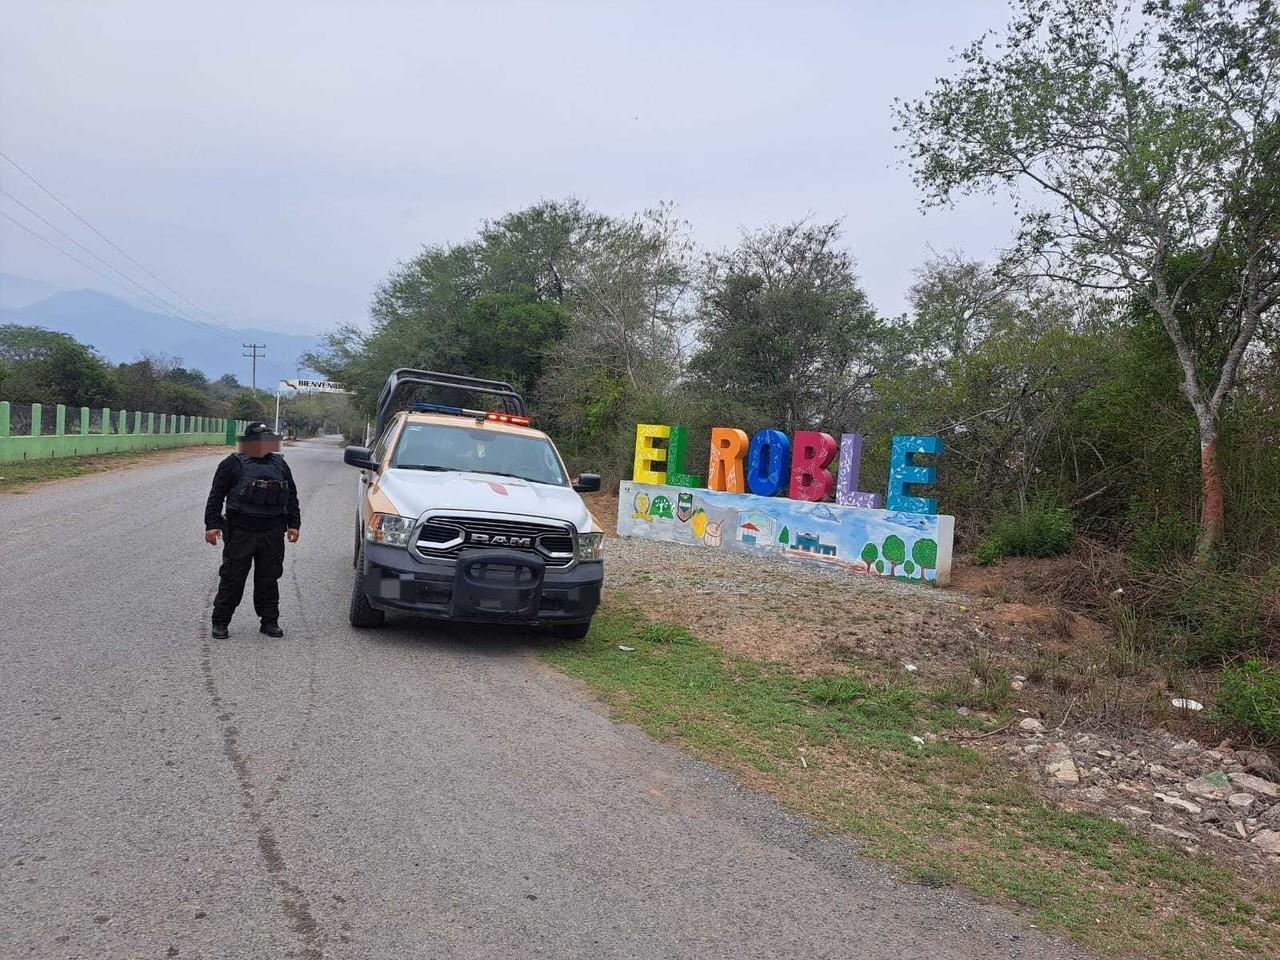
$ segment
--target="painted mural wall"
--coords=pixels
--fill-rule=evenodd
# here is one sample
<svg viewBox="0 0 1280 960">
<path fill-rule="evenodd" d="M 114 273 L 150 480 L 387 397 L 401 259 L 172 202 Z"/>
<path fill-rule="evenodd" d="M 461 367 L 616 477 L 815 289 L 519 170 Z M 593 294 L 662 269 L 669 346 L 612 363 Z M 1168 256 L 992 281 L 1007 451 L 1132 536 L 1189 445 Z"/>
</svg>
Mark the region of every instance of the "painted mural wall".
<svg viewBox="0 0 1280 960">
<path fill-rule="evenodd" d="M 790 559 L 835 567 L 850 572 L 945 585 L 949 582 L 955 518 L 944 515 L 883 509 L 664 485 L 624 481 L 620 485 L 618 534 L 748 553 L 777 555 Z"/>
</svg>

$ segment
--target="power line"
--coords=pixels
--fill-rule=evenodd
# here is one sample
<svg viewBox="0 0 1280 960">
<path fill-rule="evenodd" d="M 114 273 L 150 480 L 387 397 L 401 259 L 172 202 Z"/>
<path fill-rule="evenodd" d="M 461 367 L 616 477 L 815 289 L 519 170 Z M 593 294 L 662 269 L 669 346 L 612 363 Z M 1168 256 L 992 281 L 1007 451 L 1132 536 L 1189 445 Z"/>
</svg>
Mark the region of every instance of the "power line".
<svg viewBox="0 0 1280 960">
<path fill-rule="evenodd" d="M 170 286 L 126 252 L 51 191 L 4 152 L 0 150 L 0 156 L 40 189 L 96 235 L 164 288 L 196 310 L 207 316 L 216 323 L 220 323 L 217 317 L 197 305 Z"/>
<path fill-rule="evenodd" d="M 266 344 L 248 343 L 241 346 L 251 352 L 242 354 L 245 358 L 251 358 L 251 390 L 256 393 L 256 363 L 257 359 L 266 357 Z M 257 352 L 261 349 L 261 353 Z"/>
<path fill-rule="evenodd" d="M 73 254 L 59 246 L 2 210 L 0 210 L 0 215 L 53 249 L 123 290 L 127 294 L 131 296 L 136 295 L 118 281 L 77 257 Z"/>
<path fill-rule="evenodd" d="M 56 225 L 25 204 L 19 199 L 1 187 L 0 193 L 80 249 L 142 291 L 142 295 L 132 291 L 131 294 L 147 301 L 149 305 L 159 309 L 171 311 L 176 318 L 183 319 L 207 330 L 211 325 L 191 317 L 180 308 L 156 294 L 134 278 L 119 269 Z M 230 336 L 224 329 L 218 329 L 219 334 Z"/>
</svg>

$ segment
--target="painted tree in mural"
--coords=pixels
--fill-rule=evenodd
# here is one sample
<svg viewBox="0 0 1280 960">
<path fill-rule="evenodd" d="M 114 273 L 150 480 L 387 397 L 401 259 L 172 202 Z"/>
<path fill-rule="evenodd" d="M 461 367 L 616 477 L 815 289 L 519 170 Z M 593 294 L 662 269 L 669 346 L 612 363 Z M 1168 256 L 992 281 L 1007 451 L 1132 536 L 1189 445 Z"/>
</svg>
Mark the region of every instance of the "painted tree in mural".
<svg viewBox="0 0 1280 960">
<path fill-rule="evenodd" d="M 938 547 L 936 541 L 930 538 L 922 538 L 914 541 L 911 552 L 911 557 L 920 571 L 921 580 L 925 579 L 927 570 L 936 568 Z"/>
<path fill-rule="evenodd" d="M 790 540 L 790 533 L 788 527 L 784 526 L 781 531 L 778 542 L 784 546 L 789 546 Z"/>
<path fill-rule="evenodd" d="M 904 541 L 896 535 L 890 535 L 885 539 L 882 549 L 883 558 L 890 564 L 890 576 L 896 576 L 896 568 L 906 560 L 906 550 Z"/>
<path fill-rule="evenodd" d="M 958 76 L 938 79 L 923 99 L 896 105 L 913 173 L 929 205 L 946 205 L 959 195 L 1011 190 L 1021 222 L 1009 267 L 1088 290 L 1121 293 L 1148 305 L 1160 322 L 1179 363 L 1181 391 L 1199 430 L 1202 489 L 1199 555 L 1207 561 L 1222 541 L 1225 519 L 1225 477 L 1218 446 L 1220 417 L 1265 316 L 1280 303 L 1280 12 L 1273 0 L 1146 0 L 1013 0 L 1013 17 L 1002 40 L 980 39 L 960 52 Z M 1225 295 L 1208 317 L 1196 317 L 1192 304 L 1202 278 L 1223 275 Z"/>
<path fill-rule="evenodd" d="M 875 564 L 879 557 L 879 551 L 877 547 L 874 543 L 868 542 L 862 549 L 860 556 L 866 567 L 868 574 L 871 570 L 874 563 Z"/>
</svg>

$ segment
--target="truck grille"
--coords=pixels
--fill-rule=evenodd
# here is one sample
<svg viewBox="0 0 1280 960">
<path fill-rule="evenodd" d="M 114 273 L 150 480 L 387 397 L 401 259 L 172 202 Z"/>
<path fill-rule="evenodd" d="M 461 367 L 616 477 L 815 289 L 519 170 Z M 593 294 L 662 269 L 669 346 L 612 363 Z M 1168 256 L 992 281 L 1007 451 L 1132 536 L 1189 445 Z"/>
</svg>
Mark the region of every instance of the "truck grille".
<svg viewBox="0 0 1280 960">
<path fill-rule="evenodd" d="M 565 567 L 574 561 L 575 541 L 573 529 L 569 524 L 558 525 L 522 520 L 466 516 L 432 516 L 419 525 L 415 547 L 417 554 L 425 559 L 454 559 L 462 549 L 492 547 L 531 552 L 540 556 L 548 567 Z"/>
</svg>

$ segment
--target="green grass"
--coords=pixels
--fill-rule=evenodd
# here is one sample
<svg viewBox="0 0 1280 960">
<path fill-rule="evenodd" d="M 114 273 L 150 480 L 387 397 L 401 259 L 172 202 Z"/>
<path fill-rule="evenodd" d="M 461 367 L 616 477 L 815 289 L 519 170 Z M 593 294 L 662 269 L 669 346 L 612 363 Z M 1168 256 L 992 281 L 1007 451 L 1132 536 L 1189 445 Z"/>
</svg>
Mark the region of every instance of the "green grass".
<svg viewBox="0 0 1280 960">
<path fill-rule="evenodd" d="M 74 477 L 98 471 L 103 468 L 95 463 L 88 463 L 82 458 L 71 458 L 67 457 L 32 460 L 0 464 L 0 491 L 12 490 L 40 482 Z M 121 458 L 125 455 L 114 455 Z M 101 459 L 95 456 L 94 461 Z"/>
<path fill-rule="evenodd" d="M 46 458 L 0 463 L 0 492 L 22 492 L 22 488 L 45 482 L 76 477 L 135 464 L 145 457 L 162 451 L 135 450 L 106 454 L 97 454 L 85 457 L 68 457 Z M 207 448 L 192 446 L 188 447 L 168 448 L 176 451 L 199 451 Z"/>
<path fill-rule="evenodd" d="M 858 836 L 867 855 L 898 864 L 907 876 L 929 885 L 958 883 L 978 893 L 1029 910 L 1041 926 L 1063 931 L 1091 950 L 1111 956 L 1256 957 L 1268 950 L 1280 955 L 1280 898 L 1276 891 L 1200 857 L 1154 843 L 1103 817 L 1055 810 L 1010 771 L 961 743 L 919 743 L 911 737 L 981 721 L 958 717 L 943 691 L 925 689 L 914 680 L 845 674 L 802 679 L 778 667 L 729 656 L 678 626 L 649 623 L 616 603 L 599 613 L 591 635 L 584 642 L 552 646 L 543 656 L 557 668 L 588 683 L 613 709 L 617 717 L 696 755 L 741 772 L 746 780 L 828 827 Z M 1004 679 L 992 670 L 991 687 Z"/>
</svg>

